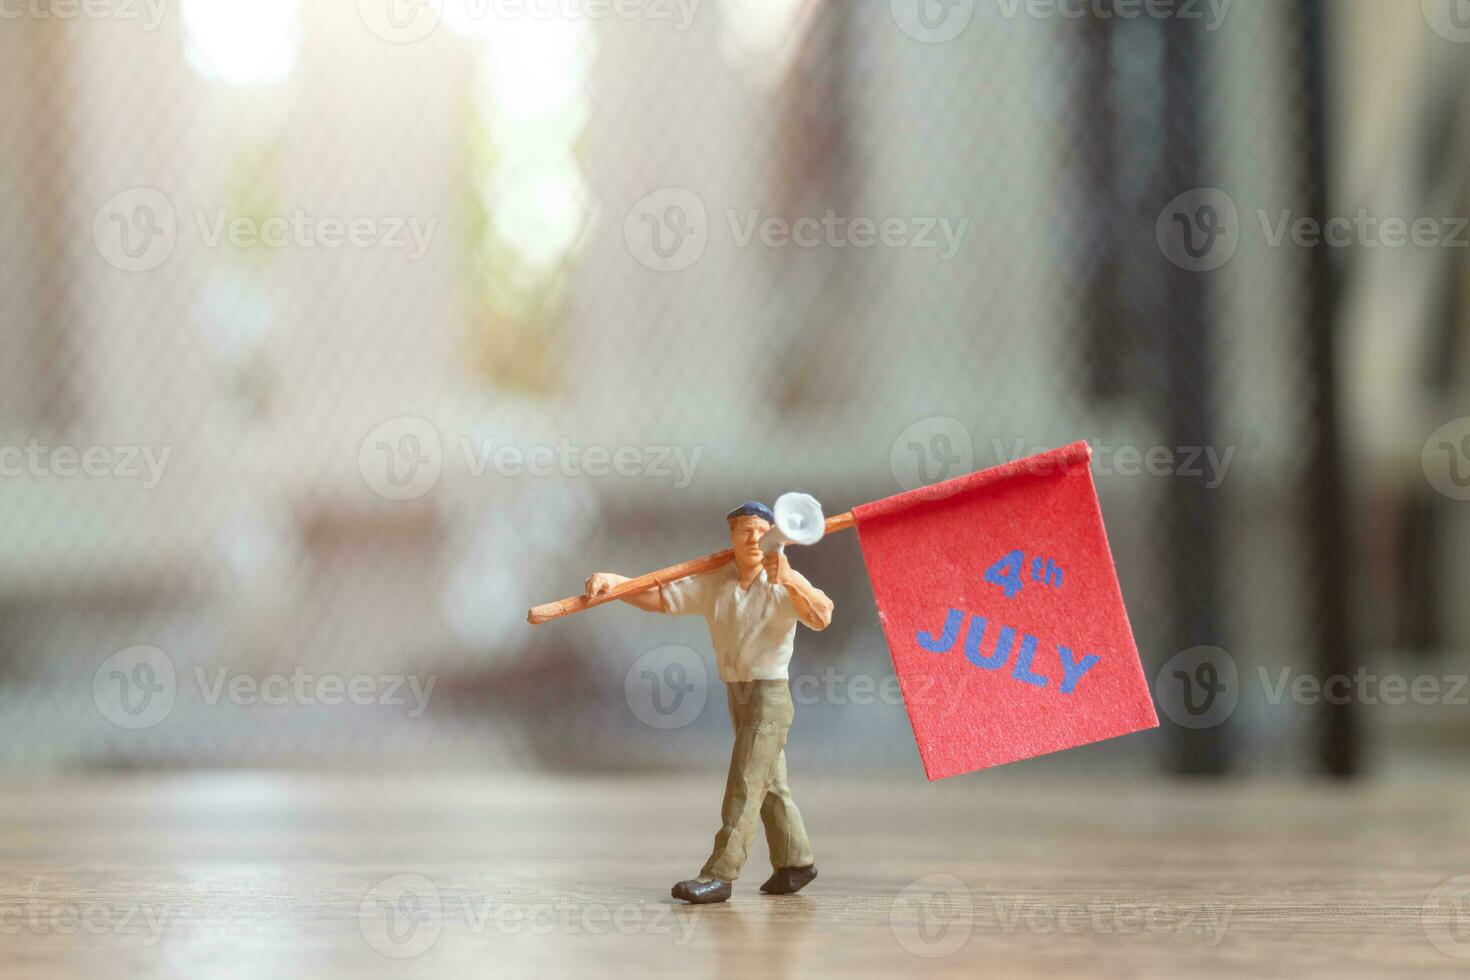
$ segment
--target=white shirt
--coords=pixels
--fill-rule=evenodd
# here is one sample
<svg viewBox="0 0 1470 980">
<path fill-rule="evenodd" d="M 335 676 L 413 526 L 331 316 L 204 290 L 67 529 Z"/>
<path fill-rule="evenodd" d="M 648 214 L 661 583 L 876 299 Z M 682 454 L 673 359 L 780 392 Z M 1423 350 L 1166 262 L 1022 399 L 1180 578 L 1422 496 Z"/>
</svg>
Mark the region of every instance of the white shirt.
<svg viewBox="0 0 1470 980">
<path fill-rule="evenodd" d="M 668 615 L 702 615 L 706 619 L 721 678 L 726 683 L 759 680 L 787 680 L 798 616 L 787 586 L 769 584 L 763 567 L 747 589 L 740 588 L 738 570 L 733 561 L 713 571 L 687 577 L 662 585 L 664 609 Z"/>
</svg>

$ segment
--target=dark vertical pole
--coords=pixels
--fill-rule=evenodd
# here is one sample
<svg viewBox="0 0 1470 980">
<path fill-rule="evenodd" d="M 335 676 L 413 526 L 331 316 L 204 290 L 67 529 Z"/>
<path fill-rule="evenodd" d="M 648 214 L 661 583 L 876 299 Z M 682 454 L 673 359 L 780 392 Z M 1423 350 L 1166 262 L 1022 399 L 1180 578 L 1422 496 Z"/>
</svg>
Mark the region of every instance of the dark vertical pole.
<svg viewBox="0 0 1470 980">
<path fill-rule="evenodd" d="M 1080 109 L 1076 116 L 1075 151 L 1076 180 L 1085 206 L 1078 208 L 1078 251 L 1087 258 L 1078 263 L 1084 274 L 1080 314 L 1083 324 L 1084 362 L 1088 395 L 1095 403 L 1129 395 L 1125 362 L 1133 350 L 1124 342 L 1129 317 L 1121 315 L 1119 292 L 1125 289 L 1128 257 L 1125 241 L 1121 241 L 1119 215 L 1124 213 L 1119 190 L 1118 134 L 1114 108 L 1115 97 L 1128 93 L 1115 93 L 1111 62 L 1114 18 L 1090 17 L 1078 23 L 1076 36 L 1066 32 L 1076 49 L 1068 54 L 1076 68 L 1070 97 Z"/>
<path fill-rule="evenodd" d="M 1222 632 L 1221 538 L 1222 506 L 1219 489 L 1208 488 L 1203 475 L 1172 480 L 1163 497 L 1167 540 L 1164 544 L 1170 620 L 1163 634 L 1171 639 L 1171 652 L 1199 645 L 1227 645 Z M 1214 446 L 1215 416 L 1212 322 L 1206 291 L 1211 276 L 1164 263 L 1160 307 L 1154 311 L 1153 337 L 1162 356 L 1163 379 L 1161 417 L 1167 420 L 1168 446 Z M 1204 121 L 1209 107 L 1203 89 L 1203 30 L 1197 21 L 1179 20 L 1163 25 L 1164 144 L 1161 165 L 1163 198 L 1206 184 Z M 1166 764 L 1176 773 L 1212 775 L 1229 769 L 1228 725 L 1197 729 L 1171 727 Z"/>
<path fill-rule="evenodd" d="M 1309 249 L 1310 283 L 1306 324 L 1311 378 L 1309 416 L 1312 431 L 1304 477 L 1305 526 L 1311 539 L 1314 575 L 1308 585 L 1319 637 L 1317 660 L 1319 676 L 1351 675 L 1361 661 L 1348 620 L 1352 554 L 1345 501 L 1337 393 L 1337 364 L 1334 332 L 1338 295 L 1331 248 Z M 1308 213 L 1320 222 L 1328 217 L 1327 121 L 1329 112 L 1324 0 L 1302 0 L 1302 59 L 1305 87 L 1309 102 L 1308 162 Z M 1359 769 L 1359 735 L 1354 705 L 1324 704 L 1315 753 L 1322 771 L 1335 776 L 1353 776 Z"/>
<path fill-rule="evenodd" d="M 20 234 L 34 233 L 35 254 L 39 259 L 36 282 L 26 284 L 36 298 L 26 309 L 18 340 L 20 363 L 34 365 L 35 375 L 22 381 L 20 394 L 24 422 L 60 433 L 76 423 L 84 408 L 75 368 L 79 328 L 79 303 L 75 296 L 75 270 L 69 252 L 72 230 L 54 216 L 65 213 L 72 161 L 73 101 L 58 94 L 68 90 L 73 66 L 80 57 L 76 32 L 52 30 L 53 25 L 28 17 L 6 25 L 6 29 L 29 33 L 24 39 L 24 52 L 6 73 L 7 81 L 46 78 L 50 83 L 16 104 L 23 142 L 10 151 L 19 179 L 16 202 L 27 214 Z"/>
</svg>

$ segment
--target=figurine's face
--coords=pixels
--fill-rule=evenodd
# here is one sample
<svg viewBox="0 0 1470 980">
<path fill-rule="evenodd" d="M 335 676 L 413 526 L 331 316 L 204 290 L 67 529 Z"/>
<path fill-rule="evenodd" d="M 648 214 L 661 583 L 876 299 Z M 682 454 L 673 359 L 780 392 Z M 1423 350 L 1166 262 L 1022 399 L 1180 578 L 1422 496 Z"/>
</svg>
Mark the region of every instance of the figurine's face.
<svg viewBox="0 0 1470 980">
<path fill-rule="evenodd" d="M 769 522 L 759 517 L 746 515 L 729 520 L 731 546 L 734 553 L 734 560 L 740 571 L 747 571 L 761 564 L 763 555 L 759 547 L 759 540 L 771 526 Z"/>
</svg>

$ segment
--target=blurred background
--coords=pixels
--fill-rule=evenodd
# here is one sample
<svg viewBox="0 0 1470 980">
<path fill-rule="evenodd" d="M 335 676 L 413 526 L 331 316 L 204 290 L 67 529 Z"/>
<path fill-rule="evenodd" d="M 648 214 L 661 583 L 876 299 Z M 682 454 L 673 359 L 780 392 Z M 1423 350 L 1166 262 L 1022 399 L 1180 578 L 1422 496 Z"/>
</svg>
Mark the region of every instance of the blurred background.
<svg viewBox="0 0 1470 980">
<path fill-rule="evenodd" d="M 1161 729 L 1009 769 L 1290 776 L 1455 772 L 1469 736 L 1470 605 L 1461 601 L 1470 551 L 1470 2 L 1352 0 L 604 0 L 15 0 L 0 7 L 0 281 L 0 768 L 19 771 L 189 767 L 586 771 L 723 769 L 730 738 L 703 623 L 610 607 L 530 628 L 526 607 L 577 592 L 593 570 L 639 573 L 726 546 L 723 514 L 737 502 L 802 489 L 829 512 L 1082 438 L 1088 441 L 1124 595 L 1161 711 Z M 891 771 L 917 782 L 920 770 L 854 534 L 793 553 L 794 564 L 837 601 L 833 628 L 799 635 L 792 671 L 799 716 L 789 752 L 798 778 Z"/>
</svg>

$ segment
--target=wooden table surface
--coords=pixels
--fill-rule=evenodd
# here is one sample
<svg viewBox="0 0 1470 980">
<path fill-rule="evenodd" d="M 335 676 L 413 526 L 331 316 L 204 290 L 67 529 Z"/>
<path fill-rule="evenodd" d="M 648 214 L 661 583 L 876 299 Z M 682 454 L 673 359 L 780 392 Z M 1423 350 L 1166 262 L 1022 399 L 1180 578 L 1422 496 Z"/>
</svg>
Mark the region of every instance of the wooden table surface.
<svg viewBox="0 0 1470 980">
<path fill-rule="evenodd" d="M 1042 785 L 980 775 L 933 785 L 898 781 L 796 787 L 814 841 L 821 877 L 801 895 L 776 898 L 757 893 L 768 867 L 762 842 L 728 905 L 693 908 L 672 902 L 667 887 L 696 869 L 709 846 L 721 777 L 553 779 L 480 775 L 399 779 L 265 773 L 200 773 L 6 781 L 0 791 L 0 976 L 663 976 L 797 978 L 824 976 L 1334 976 L 1470 975 L 1470 876 L 1470 819 L 1470 788 L 1436 785 L 1338 787 L 1325 784 L 1103 783 Z"/>
</svg>

